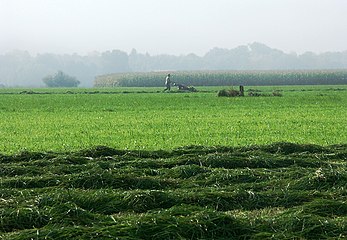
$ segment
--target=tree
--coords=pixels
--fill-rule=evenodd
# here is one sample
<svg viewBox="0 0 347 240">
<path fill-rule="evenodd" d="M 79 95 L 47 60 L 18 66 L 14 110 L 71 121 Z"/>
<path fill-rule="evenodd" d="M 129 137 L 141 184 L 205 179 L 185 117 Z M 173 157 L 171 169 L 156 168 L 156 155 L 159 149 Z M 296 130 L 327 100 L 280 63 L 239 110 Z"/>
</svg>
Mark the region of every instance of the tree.
<svg viewBox="0 0 347 240">
<path fill-rule="evenodd" d="M 49 75 L 43 78 L 43 82 L 49 87 L 76 87 L 81 83 L 76 78 L 68 75 L 61 71 L 58 71 L 57 73 L 53 75 Z"/>
</svg>

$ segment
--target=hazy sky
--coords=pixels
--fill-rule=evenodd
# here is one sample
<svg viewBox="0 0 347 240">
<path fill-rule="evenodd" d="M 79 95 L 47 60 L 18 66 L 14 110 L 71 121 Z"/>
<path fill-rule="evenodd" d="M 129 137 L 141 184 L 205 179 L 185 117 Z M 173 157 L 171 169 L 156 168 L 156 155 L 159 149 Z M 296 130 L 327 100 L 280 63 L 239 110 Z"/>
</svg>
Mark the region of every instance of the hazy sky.
<svg viewBox="0 0 347 240">
<path fill-rule="evenodd" d="M 134 48 L 143 53 L 147 52 L 153 55 L 165 53 L 178 55 L 192 53 L 202 55 L 214 47 L 227 48 L 232 48 L 254 42 L 260 42 L 272 47 L 288 52 L 294 51 L 300 53 L 307 51 L 312 51 L 317 53 L 329 51 L 347 51 L 347 0 L 0 0 L 0 55 L 15 49 L 26 50 L 33 54 L 46 52 L 57 53 L 73 53 L 86 54 L 93 51 L 103 51 L 117 49 L 129 52 Z"/>
</svg>

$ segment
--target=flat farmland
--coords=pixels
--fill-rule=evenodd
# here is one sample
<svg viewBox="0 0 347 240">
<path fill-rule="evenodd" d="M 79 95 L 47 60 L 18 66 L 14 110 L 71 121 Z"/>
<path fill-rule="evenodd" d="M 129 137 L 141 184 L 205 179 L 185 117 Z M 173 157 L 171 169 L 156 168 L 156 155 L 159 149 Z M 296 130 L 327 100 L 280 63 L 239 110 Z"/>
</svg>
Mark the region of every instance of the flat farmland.
<svg viewBox="0 0 347 240">
<path fill-rule="evenodd" d="M 0 239 L 11 240 L 42 239 L 158 239 L 347 239 L 347 165 L 346 122 L 347 86 L 290 86 L 277 87 L 246 88 L 246 96 L 249 90 L 263 96 L 253 97 L 217 97 L 218 88 L 199 88 L 199 93 L 162 93 L 162 88 L 66 89 L 1 89 L 0 160 Z"/>
<path fill-rule="evenodd" d="M 34 90 L 30 93 L 42 93 L 40 94 L 27 94 L 29 91 L 15 89 L 1 90 L 0 99 L 0 153 L 16 153 L 20 151 L 65 151 L 78 150 L 100 145 L 124 149 L 166 150 L 188 145 L 219 146 L 242 146 L 278 142 L 307 143 L 325 145 L 337 144 L 347 142 L 347 86 L 287 86 L 285 87 L 268 87 L 246 88 L 246 95 L 248 90 L 259 90 L 261 94 L 270 95 L 275 90 L 279 90 L 283 97 L 274 97 L 270 96 L 226 98 L 217 96 L 217 90 L 222 88 L 201 88 L 199 93 L 162 93 L 160 88 L 131 88 L 86 90 L 46 89 Z"/>
</svg>

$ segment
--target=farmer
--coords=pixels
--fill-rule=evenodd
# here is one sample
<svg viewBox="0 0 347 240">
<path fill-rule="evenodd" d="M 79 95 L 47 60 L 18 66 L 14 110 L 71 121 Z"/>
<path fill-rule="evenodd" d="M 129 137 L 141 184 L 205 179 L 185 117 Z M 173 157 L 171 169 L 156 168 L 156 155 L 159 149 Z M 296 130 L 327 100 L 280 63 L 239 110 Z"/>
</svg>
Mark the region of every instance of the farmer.
<svg viewBox="0 0 347 240">
<path fill-rule="evenodd" d="M 168 90 L 169 92 L 171 89 L 171 83 L 170 74 L 168 74 L 165 80 L 166 89 L 164 89 L 164 91 Z"/>
</svg>

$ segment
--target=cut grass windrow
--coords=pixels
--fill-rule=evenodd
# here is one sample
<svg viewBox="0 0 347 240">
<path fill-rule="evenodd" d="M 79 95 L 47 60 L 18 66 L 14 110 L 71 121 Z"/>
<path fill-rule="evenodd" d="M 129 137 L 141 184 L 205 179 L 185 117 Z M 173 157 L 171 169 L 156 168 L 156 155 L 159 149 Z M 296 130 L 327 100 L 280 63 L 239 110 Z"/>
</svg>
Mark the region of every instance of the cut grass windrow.
<svg viewBox="0 0 347 240">
<path fill-rule="evenodd" d="M 262 239 L 266 238 L 285 239 L 301 238 L 305 239 L 340 238 L 347 238 L 347 170 L 347 145 L 335 145 L 323 147 L 316 145 L 302 145 L 282 142 L 263 146 L 237 147 L 211 147 L 195 146 L 183 147 L 168 151 L 138 151 L 119 150 L 102 146 L 75 152 L 23 152 L 13 155 L 0 155 L 0 239 L 117 239 L 200 239 Z"/>
</svg>

